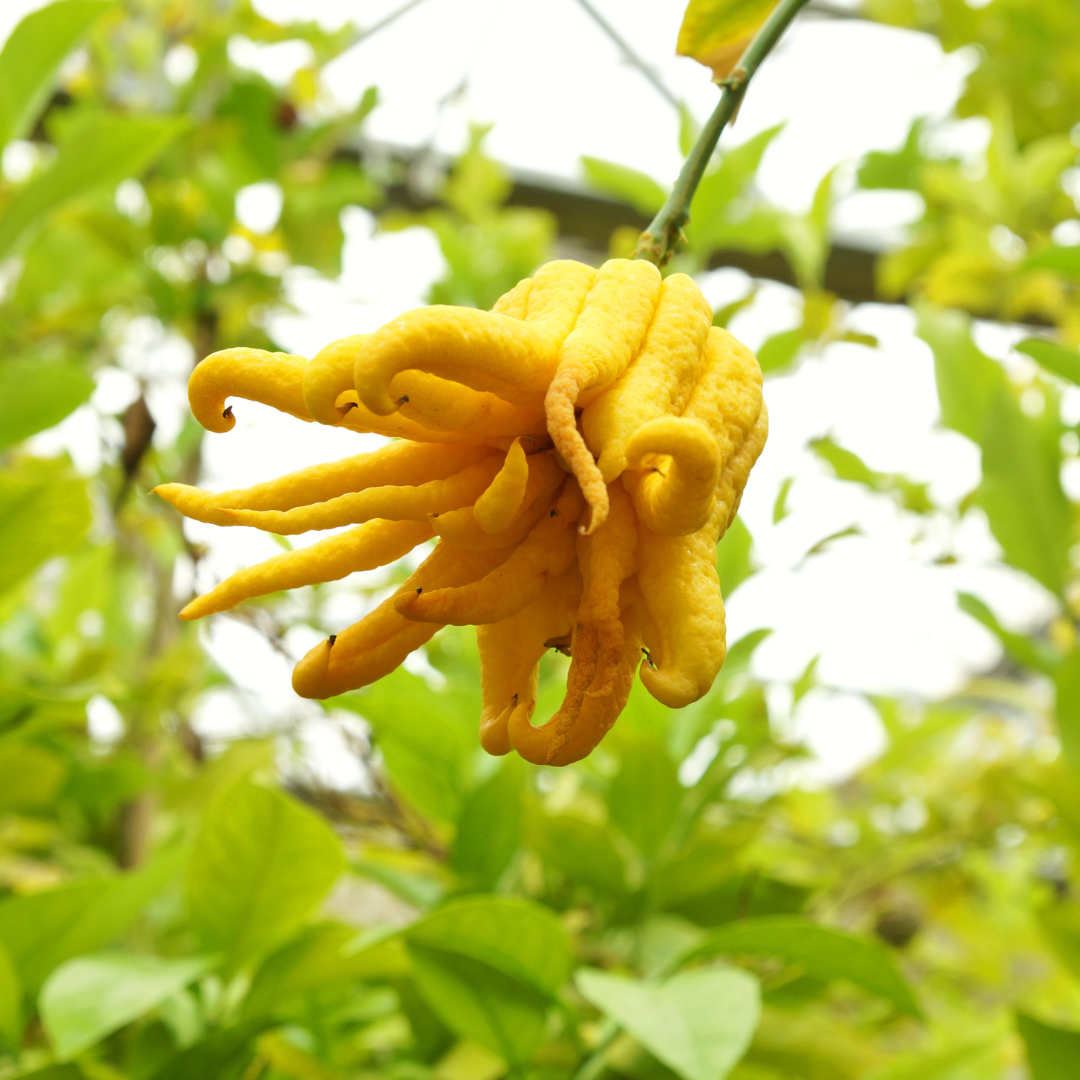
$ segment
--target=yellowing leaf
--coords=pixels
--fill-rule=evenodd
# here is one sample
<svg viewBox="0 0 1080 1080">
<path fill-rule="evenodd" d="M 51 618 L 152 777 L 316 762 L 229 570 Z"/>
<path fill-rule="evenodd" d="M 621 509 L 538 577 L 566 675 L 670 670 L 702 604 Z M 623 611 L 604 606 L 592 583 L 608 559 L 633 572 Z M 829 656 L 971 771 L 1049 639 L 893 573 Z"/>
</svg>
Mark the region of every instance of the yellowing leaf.
<svg viewBox="0 0 1080 1080">
<path fill-rule="evenodd" d="M 758 30 L 764 24 L 778 0 L 690 0 L 679 33 L 676 51 L 678 55 L 690 57 L 712 69 L 716 80 L 721 80 L 727 77 Z"/>
</svg>

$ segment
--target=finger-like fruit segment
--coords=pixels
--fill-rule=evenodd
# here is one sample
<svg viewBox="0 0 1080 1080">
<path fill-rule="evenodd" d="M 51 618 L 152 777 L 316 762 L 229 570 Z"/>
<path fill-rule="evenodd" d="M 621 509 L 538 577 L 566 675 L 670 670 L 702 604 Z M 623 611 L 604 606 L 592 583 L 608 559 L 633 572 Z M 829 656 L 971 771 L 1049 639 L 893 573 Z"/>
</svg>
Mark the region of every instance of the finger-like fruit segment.
<svg viewBox="0 0 1080 1080">
<path fill-rule="evenodd" d="M 570 481 L 547 515 L 543 515 L 526 538 L 503 563 L 480 580 L 458 588 L 440 588 L 430 591 L 400 594 L 396 602 L 397 610 L 407 618 L 443 624 L 465 625 L 497 622 L 509 618 L 542 594 L 550 581 L 564 573 L 575 559 L 574 527 L 584 505 L 575 483 Z"/>
<path fill-rule="evenodd" d="M 530 408 L 540 402 L 557 364 L 557 341 L 540 325 L 470 308 L 434 306 L 405 313 L 370 336 L 356 362 L 354 373 L 355 387 L 361 403 L 377 415 L 390 415 L 402 405 L 389 394 L 389 385 L 398 372 L 409 369 L 426 371 L 477 390 L 492 392 L 508 402 Z"/>
<path fill-rule="evenodd" d="M 528 461 L 520 439 L 515 439 L 498 474 L 487 489 L 475 502 L 473 510 L 475 520 L 487 533 L 499 533 L 508 528 L 521 509 L 525 495 L 529 472 Z"/>
<path fill-rule="evenodd" d="M 642 525 L 656 533 L 677 536 L 697 531 L 708 522 L 716 499 L 716 489 L 722 472 L 719 451 L 715 438 L 701 421 L 684 417 L 667 416 L 652 420 L 637 430 L 627 444 L 627 470 L 622 481 L 631 495 L 638 518 Z"/>
<path fill-rule="evenodd" d="M 576 567 L 571 567 L 566 573 L 553 580 L 537 598 L 515 615 L 506 620 L 477 626 L 477 641 L 481 667 L 482 712 L 480 726 L 480 743 L 489 754 L 505 754 L 511 749 L 507 724 L 515 708 L 536 699 L 538 662 L 552 641 L 567 638 L 571 635 L 581 594 L 581 579 Z"/>
<path fill-rule="evenodd" d="M 317 645 L 296 664 L 293 675 L 293 689 L 302 697 L 324 699 L 370 684 L 397 668 L 410 653 L 430 639 L 440 628 L 439 624 L 411 622 L 397 613 L 391 596 L 357 623 Z M 504 549 L 488 552 L 463 552 L 441 543 L 401 587 L 400 592 L 414 590 L 437 581 L 460 586 L 481 577 L 510 554 Z"/>
<path fill-rule="evenodd" d="M 239 523 L 224 510 L 282 511 L 332 500 L 349 493 L 392 485 L 420 485 L 433 480 L 444 479 L 488 457 L 493 452 L 487 447 L 451 447 L 402 441 L 389 444 L 373 452 L 309 467 L 249 488 L 216 493 L 183 484 L 161 484 L 153 491 L 189 518 L 219 525 L 231 525 Z"/>
<path fill-rule="evenodd" d="M 610 482 L 627 467 L 626 454 L 628 442 L 641 426 L 660 417 L 681 415 L 707 363 L 707 342 L 712 321 L 712 310 L 693 279 L 683 274 L 673 274 L 663 281 L 655 315 L 646 333 L 643 345 L 632 365 L 595 400 L 586 406 L 581 418 L 583 435 L 590 448 L 598 457 L 597 466 L 606 482 Z"/>
<path fill-rule="evenodd" d="M 651 263 L 620 259 L 609 261 L 602 266 L 569 335 L 563 343 L 556 371 L 547 388 L 545 402 L 549 433 L 562 456 L 576 476 L 591 511 L 586 533 L 600 526 L 607 514 L 606 485 L 577 427 L 576 409 L 580 401 L 582 406 L 616 380 L 633 362 L 652 320 L 661 286 L 659 271 Z"/>
<path fill-rule="evenodd" d="M 220 433 L 230 431 L 236 425 L 231 406 L 225 407 L 226 398 L 237 397 L 264 403 L 306 421 L 312 421 L 303 399 L 303 381 L 308 361 L 304 357 L 249 348 L 233 348 L 210 354 L 197 365 L 189 381 L 188 390 L 189 403 L 193 414 L 200 424 L 209 431 Z"/>
<path fill-rule="evenodd" d="M 413 486 L 394 485 L 368 488 L 311 505 L 285 511 L 221 510 L 235 524 L 252 526 L 281 535 L 290 535 L 360 523 L 377 518 L 392 520 L 425 520 L 427 515 L 470 505 L 486 489 L 498 471 L 500 463 L 498 455 L 491 454 L 447 478 Z"/>
<path fill-rule="evenodd" d="M 431 538 L 433 532 L 427 522 L 374 520 L 345 532 L 328 537 L 310 546 L 277 555 L 254 566 L 240 570 L 206 593 L 189 603 L 180 613 L 181 619 L 192 620 L 230 609 L 245 600 L 279 591 L 340 579 L 355 572 L 375 569 L 402 557 L 419 544 Z"/>
</svg>

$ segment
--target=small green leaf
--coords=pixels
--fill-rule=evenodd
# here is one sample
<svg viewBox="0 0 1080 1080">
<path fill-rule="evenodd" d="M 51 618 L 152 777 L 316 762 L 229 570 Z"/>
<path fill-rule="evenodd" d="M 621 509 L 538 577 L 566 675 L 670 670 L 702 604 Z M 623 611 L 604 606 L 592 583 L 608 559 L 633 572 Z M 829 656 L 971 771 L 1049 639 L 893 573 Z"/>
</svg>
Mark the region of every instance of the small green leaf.
<svg viewBox="0 0 1080 1080">
<path fill-rule="evenodd" d="M 658 986 L 592 969 L 579 970 L 574 979 L 583 996 L 640 1042 L 652 1054 L 686 1080 L 723 1080 L 747 1051 L 760 1017 L 760 996 L 757 980 L 746 972 L 731 968 L 705 968 L 680 973 Z"/>
<path fill-rule="evenodd" d="M 373 726 L 391 779 L 404 796 L 427 816 L 453 822 L 459 818 L 469 757 L 475 745 L 475 727 L 470 714 L 468 725 L 459 721 L 454 705 L 461 704 L 448 694 L 436 702 L 421 678 L 399 669 L 357 695 L 341 698 L 342 706 L 356 711 Z"/>
<path fill-rule="evenodd" d="M 1060 663 L 1055 674 L 1056 700 L 1056 717 L 1059 736 L 1066 761 L 1076 770 L 1080 771 L 1080 647 L 1075 646 Z"/>
<path fill-rule="evenodd" d="M 0 748 L 0 813 L 40 810 L 49 806 L 53 801 L 68 772 L 68 768 L 64 761 L 56 755 L 32 745 L 20 744 L 10 744 Z"/>
<path fill-rule="evenodd" d="M 319 901 L 324 898 L 344 870 L 344 857 L 339 839 L 325 820 L 284 793 L 243 780 L 228 788 L 207 810 L 192 851 L 187 882 L 191 919 L 208 951 L 222 953 L 231 971 L 276 945 L 298 929 Z"/>
<path fill-rule="evenodd" d="M 645 857 L 651 858 L 656 855 L 674 824 L 683 792 L 678 779 L 677 768 L 660 743 L 651 738 L 622 735 L 617 741 L 617 751 L 621 760 L 620 768 L 612 782 L 608 799 L 610 819 Z"/>
<path fill-rule="evenodd" d="M 683 958 L 683 963 L 719 955 L 753 955 L 777 957 L 802 967 L 806 974 L 822 979 L 843 978 L 868 991 L 892 1002 L 898 1010 L 916 1016 L 922 1015 L 911 991 L 888 952 L 882 945 L 816 924 L 800 917 L 776 916 L 743 920 L 721 928 Z"/>
<path fill-rule="evenodd" d="M 0 51 L 0 149 L 9 141 L 25 136 L 44 108 L 62 61 L 77 45 L 95 19 L 112 5 L 111 0 L 58 0 L 22 18 Z"/>
<path fill-rule="evenodd" d="M 1069 278 L 1080 279 L 1080 246 L 1072 246 L 1064 247 L 1052 246 L 1034 254 L 1027 258 L 1020 267 L 1020 271 L 1046 270 L 1055 272 Z"/>
<path fill-rule="evenodd" d="M 1080 1053 L 1080 1031 L 1061 1028 L 1045 1024 L 1024 1013 L 1016 1013 L 1017 1029 L 1025 1043 L 1032 1080 L 1075 1080 Z"/>
<path fill-rule="evenodd" d="M 1061 663 L 1061 658 L 1049 644 L 1036 638 L 1031 638 L 1006 630 L 983 601 L 971 593 L 957 593 L 958 604 L 962 611 L 978 620 L 998 638 L 1009 655 L 1020 664 L 1052 676 Z"/>
<path fill-rule="evenodd" d="M 716 80 L 726 78 L 748 44 L 776 5 L 777 0 L 690 0 L 685 12 L 677 42 L 677 55 L 690 57 L 712 69 Z"/>
<path fill-rule="evenodd" d="M 85 483 L 62 461 L 41 461 L 27 458 L 14 468 L 0 471 L 0 593 L 9 588 L 50 557 L 68 552 L 80 544 L 91 522 L 91 510 Z"/>
<path fill-rule="evenodd" d="M 998 1049 L 994 1041 L 984 1039 L 929 1052 L 905 1054 L 866 1074 L 861 1080 L 952 1080 L 963 1077 L 980 1077 L 987 1074 L 982 1071 L 976 1071 L 976 1066 L 987 1067 L 986 1059 Z M 966 1067 L 965 1071 L 959 1072 L 960 1067 Z"/>
<path fill-rule="evenodd" d="M 746 295 L 719 308 L 714 311 L 712 325 L 726 329 L 734 316 L 754 302 L 757 295 L 757 287 L 750 290 Z"/>
<path fill-rule="evenodd" d="M 592 157 L 582 156 L 581 164 L 588 185 L 633 207 L 646 217 L 650 217 L 658 211 L 666 199 L 666 190 L 656 181 L 638 170 Z"/>
<path fill-rule="evenodd" d="M 1039 338 L 1030 338 L 1020 342 L 1015 346 L 1016 350 L 1033 358 L 1045 369 L 1075 384 L 1080 385 L 1080 352 Z"/>
<path fill-rule="evenodd" d="M 609 829 L 571 814 L 553 815 L 537 810 L 526 816 L 526 838 L 528 843 L 546 863 L 571 879 L 609 895 L 623 893 L 626 889 L 626 863 L 615 846 Z"/>
<path fill-rule="evenodd" d="M 752 536 L 741 518 L 737 516 L 726 531 L 717 546 L 717 572 L 721 587 L 722 596 L 726 599 L 754 570 L 752 555 L 753 541 Z"/>
<path fill-rule="evenodd" d="M 212 958 L 165 959 L 149 956 L 117 953 L 80 957 L 67 962 L 52 974 L 42 989 L 39 1004 L 43 1024 L 59 1060 L 68 1060 L 92 1046 L 105 1036 L 143 1015 L 202 975 L 213 966 Z"/>
<path fill-rule="evenodd" d="M 66 134 L 55 162 L 46 172 L 34 177 L 19 189 L 0 216 L 0 258 L 8 254 L 25 231 L 41 217 L 63 203 L 100 185 L 115 184 L 126 178 L 139 175 L 187 126 L 186 121 L 152 116 L 144 117 L 122 114 L 92 113 L 79 119 Z"/>
<path fill-rule="evenodd" d="M 453 847 L 452 860 L 455 869 L 468 880 L 484 888 L 493 888 L 513 858 L 521 843 L 523 770 L 514 758 L 506 758 L 496 772 L 464 798 Z"/>
<path fill-rule="evenodd" d="M 774 502 L 772 519 L 774 524 L 778 524 L 781 521 L 788 515 L 789 511 L 787 504 L 788 497 L 795 479 L 794 477 L 787 477 L 782 482 L 775 501 Z"/>
<path fill-rule="evenodd" d="M 548 1002 L 545 996 L 531 986 L 468 956 L 410 943 L 409 948 L 416 984 L 427 1003 L 447 1026 L 461 1037 L 473 1040 L 500 1057 L 514 1068 L 523 1066 L 543 1039 Z"/>
<path fill-rule="evenodd" d="M 793 362 L 801 347 L 808 339 L 802 329 L 796 328 L 773 335 L 764 342 L 758 351 L 758 360 L 763 374 L 786 370 Z"/>
<path fill-rule="evenodd" d="M 937 387 L 944 424 L 980 445 L 985 437 L 987 423 L 996 396 L 1000 390 L 1009 388 L 1007 378 L 1001 366 L 978 349 L 971 336 L 969 319 L 960 313 L 939 308 L 924 303 L 916 306 L 919 335 L 934 352 Z"/>
<path fill-rule="evenodd" d="M 184 855 L 182 849 L 159 854 L 138 871 L 107 879 L 84 882 L 30 895 L 10 897 L 0 904 L 0 939 L 8 948 L 27 990 L 34 994 L 49 973 L 66 960 L 81 954 L 96 951 L 110 944 L 130 927 L 146 907 L 179 873 Z"/>
<path fill-rule="evenodd" d="M 904 144 L 898 151 L 890 152 L 872 151 L 866 154 L 857 174 L 859 186 L 866 190 L 885 189 L 918 191 L 921 172 L 927 160 L 920 147 L 925 120 L 919 117 L 912 124 Z"/>
<path fill-rule="evenodd" d="M 263 961 L 258 968 L 244 1002 L 245 1016 L 275 1015 L 288 1007 L 290 999 L 305 993 L 350 985 L 363 980 L 396 979 L 408 975 L 409 963 L 401 937 L 392 937 L 363 948 L 356 948 L 357 930 L 344 924 L 328 922 L 306 928 Z"/>
<path fill-rule="evenodd" d="M 928 493 L 928 485 L 914 482 L 898 475 L 881 473 L 871 469 L 853 452 L 841 447 L 828 437 L 810 440 L 808 446 L 818 457 L 829 465 L 837 479 L 862 485 L 873 491 L 895 496 L 904 508 L 915 513 L 925 514 L 935 509 Z"/>
<path fill-rule="evenodd" d="M 0 1047 L 19 1049 L 22 1026 L 22 986 L 18 972 L 8 951 L 0 941 Z"/>
<path fill-rule="evenodd" d="M 254 1055 L 253 1041 L 273 1022 L 266 1018 L 257 1018 L 237 1025 L 220 1030 L 182 1052 L 170 1058 L 161 1070 L 154 1075 L 153 1080 L 193 1080 L 197 1077 L 241 1077 Z"/>
<path fill-rule="evenodd" d="M 1072 508 L 1062 488 L 1060 474 L 1059 427 L 1056 416 L 1030 417 L 1024 413 L 1010 387 L 999 388 L 986 418 L 982 446 L 983 479 L 976 496 L 987 515 L 992 532 L 1004 550 L 1006 561 L 1032 576 L 1054 594 L 1062 594 L 1069 572 L 1069 552 L 1072 536 Z"/>
<path fill-rule="evenodd" d="M 554 995 L 569 976 L 571 960 L 570 943 L 562 924 L 550 909 L 523 898 L 483 895 L 452 900 L 405 931 L 407 944 L 471 957 L 549 996 Z"/>
<path fill-rule="evenodd" d="M 16 444 L 34 434 L 57 424 L 88 399 L 94 388 L 94 382 L 81 366 L 71 363 L 56 363 L 27 358 L 18 358 L 0 362 L 0 450 Z"/>
</svg>

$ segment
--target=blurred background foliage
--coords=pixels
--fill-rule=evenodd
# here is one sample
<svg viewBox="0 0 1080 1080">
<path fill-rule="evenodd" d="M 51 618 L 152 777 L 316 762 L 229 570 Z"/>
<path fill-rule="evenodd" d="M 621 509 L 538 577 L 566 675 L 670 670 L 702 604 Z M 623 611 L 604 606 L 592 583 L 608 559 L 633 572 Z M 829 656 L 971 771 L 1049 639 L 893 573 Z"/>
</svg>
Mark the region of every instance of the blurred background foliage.
<svg viewBox="0 0 1080 1080">
<path fill-rule="evenodd" d="M 426 647 L 429 679 L 404 671 L 327 706 L 347 718 L 370 784 L 365 792 L 334 791 L 291 769 L 272 738 L 207 747 L 190 723 L 195 705 L 227 680 L 177 613 L 190 586 L 176 565 L 202 557 L 169 507 L 146 496 L 157 482 L 199 479 L 201 430 L 190 422 L 165 446 L 156 441 L 148 385 L 121 414 L 96 416 L 101 468 L 87 479 L 64 457 L 33 457 L 23 444 L 85 404 L 137 319 L 188 342 L 191 362 L 231 344 L 273 347 L 266 312 L 285 303 L 282 272 L 299 265 L 331 277 L 340 270 L 343 207 L 369 207 L 386 230 L 419 224 L 434 232 L 448 267 L 429 299 L 484 307 L 556 250 L 556 221 L 542 210 L 504 206 L 510 179 L 484 152 L 478 129 L 428 211 L 383 210 L 392 171 L 367 175 L 353 150 L 375 90 L 350 114 L 327 108 L 319 73 L 355 36 L 263 19 L 241 0 L 60 0 L 22 22 L 0 57 L 0 257 L 0 1065 L 0 1076 L 63 1080 L 347 1080 L 497 1080 L 498 1076 L 710 1080 L 1063 1080 L 1080 1062 L 1080 902 L 1076 890 L 1080 700 L 1075 506 L 1064 493 L 1060 471 L 1080 443 L 1058 408 L 1063 381 L 1080 384 L 1076 145 L 1078 16 L 1071 2 L 867 0 L 867 15 L 938 34 L 945 48 L 979 47 L 959 112 L 993 125 L 983 162 L 937 157 L 930 124 L 916 124 L 903 148 L 864 159 L 859 184 L 919 192 L 926 215 L 880 266 L 882 294 L 917 305 L 919 333 L 934 351 L 942 422 L 980 448 L 982 479 L 956 506 L 935 506 L 924 484 L 876 471 L 828 438 L 812 447 L 837 477 L 953 527 L 980 506 L 1008 562 L 1057 597 L 1058 615 L 1029 637 L 1007 630 L 977 596 L 960 595 L 960 606 L 1000 639 L 1007 659 L 946 702 L 871 701 L 890 737 L 886 754 L 840 785 L 807 790 L 790 780 L 805 750 L 787 736 L 749 662 L 766 630 L 733 643 L 718 684 L 702 702 L 673 714 L 639 692 L 600 749 L 579 766 L 550 771 L 480 754 L 475 642 L 451 627 Z M 720 152 L 696 197 L 678 270 L 700 271 L 719 248 L 784 252 L 803 291 L 803 320 L 760 350 L 766 372 L 788 371 L 809 351 L 841 338 L 874 345 L 845 326 L 847 306 L 823 288 L 834 182 L 826 175 L 805 217 L 768 206 L 753 183 L 773 130 Z M 227 43 L 237 34 L 256 42 L 307 41 L 314 59 L 281 88 L 230 62 Z M 1036 364 L 1018 381 L 973 343 L 970 315 L 1030 320 L 1040 331 L 1021 347 Z M 659 182 L 609 161 L 584 160 L 589 183 L 647 214 L 664 199 Z M 237 193 L 268 180 L 284 195 L 277 225 L 259 234 L 238 223 Z M 718 549 L 725 594 L 754 572 L 752 537 L 738 522 Z M 280 645 L 284 599 L 253 604 L 246 617 Z M 122 722 L 111 740 L 89 735 L 86 709 L 107 700 Z M 544 666 L 540 711 L 560 696 L 566 661 L 555 655 Z M 317 590 L 302 604 L 302 618 L 321 632 L 335 629 Z M 813 664 L 782 693 L 789 709 L 817 685 Z M 722 325 L 754 294 L 715 313 Z"/>
</svg>

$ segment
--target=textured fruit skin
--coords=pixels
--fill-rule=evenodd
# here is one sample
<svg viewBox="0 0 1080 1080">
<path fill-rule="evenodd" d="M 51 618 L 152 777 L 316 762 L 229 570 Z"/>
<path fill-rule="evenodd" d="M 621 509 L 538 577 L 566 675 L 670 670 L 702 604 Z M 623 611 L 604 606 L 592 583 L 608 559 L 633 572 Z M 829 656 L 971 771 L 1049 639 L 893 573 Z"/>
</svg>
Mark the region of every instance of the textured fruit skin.
<svg viewBox="0 0 1080 1080">
<path fill-rule="evenodd" d="M 445 624 L 477 625 L 482 691 L 481 744 L 492 755 L 515 751 L 537 764 L 564 765 L 588 755 L 625 707 L 635 676 L 664 705 L 681 708 L 708 692 L 725 658 L 725 623 L 714 549 L 731 522 L 768 430 L 760 369 L 752 353 L 712 322 L 711 310 L 693 279 L 677 273 L 663 280 L 651 263 L 612 259 L 597 269 L 570 260 L 548 263 L 500 299 L 491 312 L 437 305 L 406 313 L 375 332 L 333 341 L 312 359 L 249 349 L 228 349 L 201 362 L 188 385 L 192 412 L 207 429 L 222 433 L 235 426 L 229 396 L 264 402 L 300 419 L 398 438 L 377 451 L 298 471 L 248 489 L 215 494 L 175 483 L 155 489 L 182 513 L 200 521 L 287 534 L 352 525 L 351 529 L 241 571 L 186 606 L 182 618 L 199 618 L 276 591 L 333 580 L 394 561 L 434 536 L 436 547 L 404 584 L 363 619 L 317 645 L 295 666 L 293 687 L 303 697 L 326 698 L 370 684 L 388 673 Z M 549 647 L 571 656 L 565 701 L 552 718 L 533 726 L 539 660 Z"/>
</svg>

